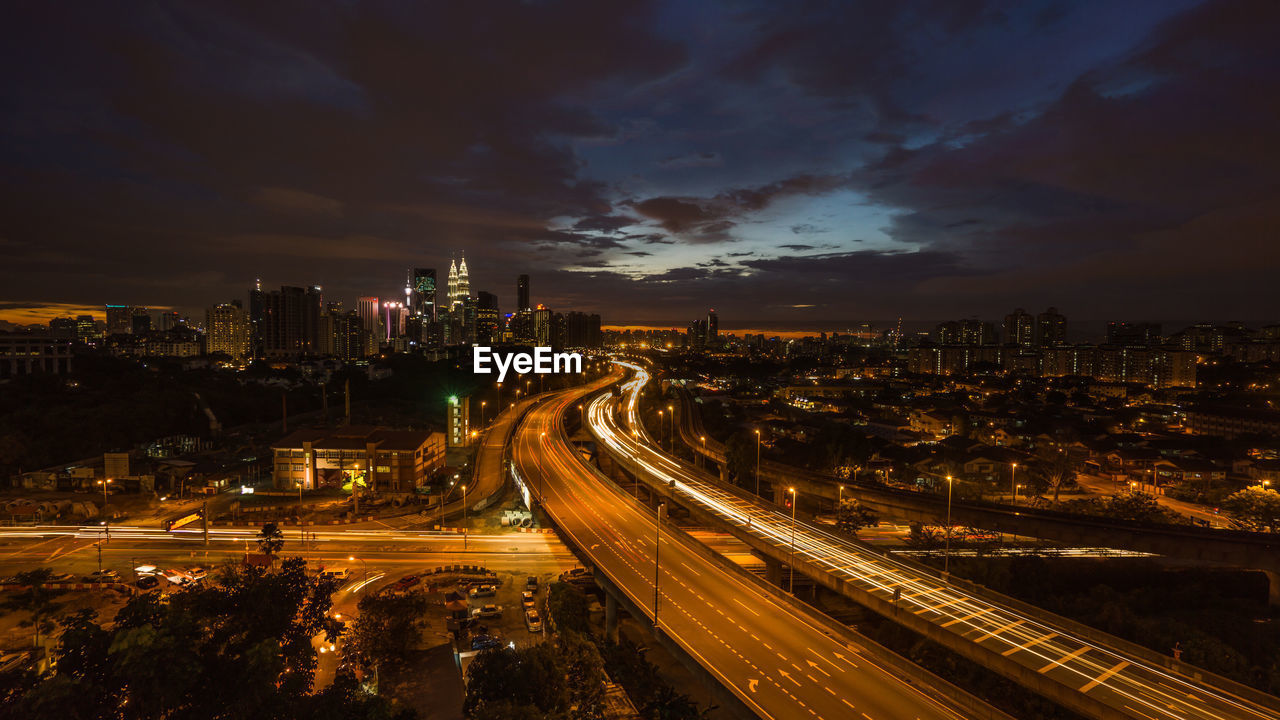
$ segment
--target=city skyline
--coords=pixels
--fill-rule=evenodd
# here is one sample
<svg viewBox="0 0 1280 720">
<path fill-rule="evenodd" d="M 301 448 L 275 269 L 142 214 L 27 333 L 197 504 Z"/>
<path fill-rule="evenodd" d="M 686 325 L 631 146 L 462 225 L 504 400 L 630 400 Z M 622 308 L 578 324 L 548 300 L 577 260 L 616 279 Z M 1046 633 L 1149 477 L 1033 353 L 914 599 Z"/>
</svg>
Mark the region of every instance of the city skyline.
<svg viewBox="0 0 1280 720">
<path fill-rule="evenodd" d="M 240 296 L 251 279 L 320 284 L 342 299 L 402 287 L 406 266 L 444 267 L 441 257 L 464 251 L 475 270 L 473 283 L 512 308 L 516 275 L 532 274 L 541 303 L 599 313 L 615 323 L 681 324 L 698 309 L 719 307 L 728 323 L 821 329 L 864 318 L 946 319 L 956 313 L 997 318 L 1015 307 L 1060 307 L 1072 317 L 1270 321 L 1268 278 L 1280 268 L 1273 164 L 1277 55 L 1268 34 L 1280 10 L 1264 1 L 1179 2 L 1085 6 L 1056 3 L 805 7 L 666 3 L 513 5 L 496 14 L 470 7 L 371 5 L 302 13 L 288 7 L 174 8 L 126 4 L 68 15 L 48 6 L 27 6 L 7 26 L 3 137 L 5 252 L 0 318 L 61 303 L 82 307 L 111 302 L 195 309 Z"/>
</svg>

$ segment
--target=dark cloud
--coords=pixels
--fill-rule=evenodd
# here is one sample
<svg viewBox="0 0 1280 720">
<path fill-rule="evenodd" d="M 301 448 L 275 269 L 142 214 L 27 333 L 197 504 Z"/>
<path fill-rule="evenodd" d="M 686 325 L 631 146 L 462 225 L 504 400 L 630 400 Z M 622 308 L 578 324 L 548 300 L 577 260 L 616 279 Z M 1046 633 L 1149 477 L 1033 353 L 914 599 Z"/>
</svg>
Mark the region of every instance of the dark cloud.
<svg viewBox="0 0 1280 720">
<path fill-rule="evenodd" d="M 678 169 L 708 167 L 720 167 L 723 163 L 723 159 L 719 153 L 711 152 L 702 152 L 685 155 L 668 157 L 657 163 L 660 167 L 671 169 Z"/>
</svg>

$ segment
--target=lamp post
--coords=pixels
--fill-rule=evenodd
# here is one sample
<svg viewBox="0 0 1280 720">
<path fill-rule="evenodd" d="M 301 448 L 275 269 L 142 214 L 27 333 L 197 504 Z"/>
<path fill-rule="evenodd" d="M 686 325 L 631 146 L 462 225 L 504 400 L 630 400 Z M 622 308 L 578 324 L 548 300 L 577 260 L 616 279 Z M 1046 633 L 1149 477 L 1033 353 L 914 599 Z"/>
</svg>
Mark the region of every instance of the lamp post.
<svg viewBox="0 0 1280 720">
<path fill-rule="evenodd" d="M 664 412 L 663 410 L 658 410 L 659 420 L 659 447 L 661 450 L 663 443 L 662 432 L 662 428 Z"/>
<path fill-rule="evenodd" d="M 359 561 L 362 565 L 362 580 L 367 581 L 367 564 L 365 560 L 361 558 L 357 558 L 354 556 L 349 556 L 348 561 L 351 562 Z"/>
<path fill-rule="evenodd" d="M 463 528 L 464 532 L 464 552 L 467 548 L 468 532 L 467 516 L 466 493 L 467 487 L 465 483 L 461 487 L 463 505 L 464 517 L 464 524 Z"/>
<path fill-rule="evenodd" d="M 789 571 L 789 593 L 794 594 L 795 554 L 795 541 L 796 509 L 797 503 L 796 492 L 794 486 L 787 489 L 791 496 L 791 506 L 792 511 L 790 532 L 791 536 L 791 561 Z"/>
<path fill-rule="evenodd" d="M 670 419 L 669 448 L 669 452 L 674 453 L 674 412 L 673 405 L 668 405 L 667 407 Z"/>
<path fill-rule="evenodd" d="M 843 485 L 839 485 L 838 488 L 837 518 L 838 523 L 839 513 L 843 506 L 843 492 L 845 488 Z"/>
<path fill-rule="evenodd" d="M 482 416 L 481 425 L 484 426 L 486 422 L 486 410 L 487 401 L 482 400 L 480 404 L 481 404 L 481 414 Z"/>
<path fill-rule="evenodd" d="M 945 539 L 946 545 L 944 557 L 944 573 L 949 572 L 949 567 L 950 545 L 952 527 L 951 520 L 951 510 L 953 477 L 947 474 L 946 479 L 948 483 L 947 520 L 946 538 Z"/>
<path fill-rule="evenodd" d="M 755 493 L 759 497 L 760 491 L 760 430 L 756 428 L 755 433 L 757 441 L 757 453 Z"/>
<path fill-rule="evenodd" d="M 1011 485 L 1013 488 L 1013 504 L 1016 505 L 1017 501 L 1017 492 L 1016 477 L 1017 463 L 1015 462 L 1011 464 Z"/>
<path fill-rule="evenodd" d="M 103 493 L 103 501 L 104 509 L 108 502 L 108 495 L 107 488 L 108 484 L 112 482 L 112 480 L 108 478 L 105 478 L 98 483 L 102 485 Z"/>
<path fill-rule="evenodd" d="M 545 439 L 546 431 L 541 431 L 539 437 L 538 462 L 539 477 L 538 490 L 538 502 L 544 504 L 543 495 L 543 478 L 544 472 L 542 464 L 542 457 L 544 453 Z"/>
<path fill-rule="evenodd" d="M 303 503 L 302 498 L 303 482 L 299 480 L 298 487 L 298 515 L 300 534 L 300 541 L 302 545 L 303 552 L 305 552 L 306 547 L 304 526 L 303 523 Z"/>
<path fill-rule="evenodd" d="M 660 572 L 659 555 L 662 517 L 665 510 L 665 503 L 659 503 L 656 514 L 655 521 L 655 551 L 654 556 L 655 560 L 654 581 L 654 627 L 657 628 L 659 624 L 658 615 L 660 594 L 659 589 Z"/>
</svg>

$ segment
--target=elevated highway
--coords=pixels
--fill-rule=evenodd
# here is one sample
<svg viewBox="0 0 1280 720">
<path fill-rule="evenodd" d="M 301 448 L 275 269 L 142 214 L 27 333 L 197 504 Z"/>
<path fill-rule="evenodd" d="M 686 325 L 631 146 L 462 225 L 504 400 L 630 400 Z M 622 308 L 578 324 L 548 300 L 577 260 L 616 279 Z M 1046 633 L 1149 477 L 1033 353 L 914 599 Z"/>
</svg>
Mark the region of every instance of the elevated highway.
<svg viewBox="0 0 1280 720">
<path fill-rule="evenodd" d="M 559 392 L 530 412 L 515 436 L 512 461 L 562 535 L 594 568 L 597 580 L 624 596 L 626 606 L 648 620 L 757 716 L 781 720 L 801 717 L 833 720 L 855 717 L 877 720 L 1002 717 L 972 697 L 962 713 L 919 682 L 907 682 L 902 671 L 888 671 L 873 654 L 846 643 L 814 615 L 766 591 L 714 559 L 713 554 L 666 523 L 587 464 L 566 440 L 561 419 L 588 390 L 597 391 L 619 378 L 614 376 L 585 389 Z"/>
<path fill-rule="evenodd" d="M 730 491 L 713 478 L 655 448 L 638 419 L 638 396 L 649 375 L 633 365 L 637 377 L 625 385 L 622 401 L 600 394 L 588 403 L 588 422 L 602 449 L 625 468 L 693 511 L 696 519 L 708 519 L 748 544 L 772 563 L 788 565 L 820 585 L 844 595 L 1066 707 L 1093 718 L 1194 718 L 1239 719 L 1280 718 L 1280 700 L 1121 640 L 968 584 L 954 582 L 942 573 L 885 554 L 801 520 L 760 499 Z"/>
<path fill-rule="evenodd" d="M 1280 601 L 1280 534 L 1210 529 L 1196 527 L 1122 521 L 991 503 L 954 501 L 951 505 L 952 524 L 1079 545 L 1126 549 L 1184 559 L 1261 570 L 1269 576 L 1273 603 Z M 947 518 L 946 496 L 868 483 L 857 483 L 837 480 L 829 476 L 765 459 L 760 466 L 761 481 L 771 490 L 775 503 L 781 504 L 787 488 L 794 487 L 799 494 L 835 505 L 843 484 L 845 496 L 853 497 L 880 514 L 937 525 Z M 714 464 L 725 478 L 726 450 L 723 444 L 708 436 L 694 403 L 688 393 L 681 390 L 678 428 L 681 440 L 689 449 Z"/>
</svg>

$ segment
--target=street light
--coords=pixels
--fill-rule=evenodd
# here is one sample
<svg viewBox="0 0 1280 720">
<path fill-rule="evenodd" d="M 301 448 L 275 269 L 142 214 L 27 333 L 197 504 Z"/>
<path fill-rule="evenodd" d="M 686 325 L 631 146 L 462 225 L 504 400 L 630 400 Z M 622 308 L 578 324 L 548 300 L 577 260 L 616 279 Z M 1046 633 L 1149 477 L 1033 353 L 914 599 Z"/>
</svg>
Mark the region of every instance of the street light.
<svg viewBox="0 0 1280 720">
<path fill-rule="evenodd" d="M 757 441 L 757 461 L 756 474 L 755 493 L 758 497 L 760 493 L 760 430 L 756 428 L 755 433 Z"/>
<path fill-rule="evenodd" d="M 348 561 L 351 562 L 359 561 L 362 565 L 362 569 L 363 575 L 362 580 L 367 582 L 367 564 L 365 560 L 354 556 L 349 556 Z"/>
<path fill-rule="evenodd" d="M 674 453 L 674 412 L 673 405 L 668 405 L 667 408 L 669 412 L 671 426 L 670 424 L 669 445 L 669 452 Z"/>
<path fill-rule="evenodd" d="M 1011 484 L 1013 487 L 1013 504 L 1016 506 L 1017 498 L 1016 472 L 1018 464 L 1015 462 L 1011 464 Z"/>
<path fill-rule="evenodd" d="M 842 508 L 843 502 L 843 492 L 845 488 L 843 485 L 838 486 L 839 491 L 838 496 L 837 513 Z"/>
<path fill-rule="evenodd" d="M 951 520 L 951 512 L 953 477 L 947 474 L 946 479 L 948 483 L 947 517 L 946 544 L 944 559 L 944 573 L 949 573 L 949 568 L 950 544 L 952 527 Z"/>
<path fill-rule="evenodd" d="M 103 493 L 104 509 L 108 502 L 108 495 L 107 488 L 108 484 L 112 482 L 112 479 L 105 479 L 98 481 L 98 484 L 102 485 Z"/>
<path fill-rule="evenodd" d="M 797 501 L 795 487 L 791 487 L 787 489 L 791 496 L 792 513 L 791 522 L 791 561 L 789 571 L 789 593 L 794 594 L 795 554 L 795 539 L 796 511 Z"/>
<path fill-rule="evenodd" d="M 464 517 L 464 523 L 463 527 L 464 533 L 464 552 L 467 548 L 468 532 L 468 527 L 466 497 L 466 493 L 467 487 L 465 483 L 461 487 L 463 505 Z"/>
<path fill-rule="evenodd" d="M 481 404 L 482 416 L 482 422 L 481 420 L 482 427 L 486 422 L 486 414 L 485 409 L 488 402 L 482 400 L 480 404 Z"/>
<path fill-rule="evenodd" d="M 543 477 L 544 473 L 542 463 L 542 457 L 544 453 L 545 443 L 545 430 L 539 436 L 538 467 L 539 471 L 538 500 L 545 505 L 543 498 Z"/>
</svg>

